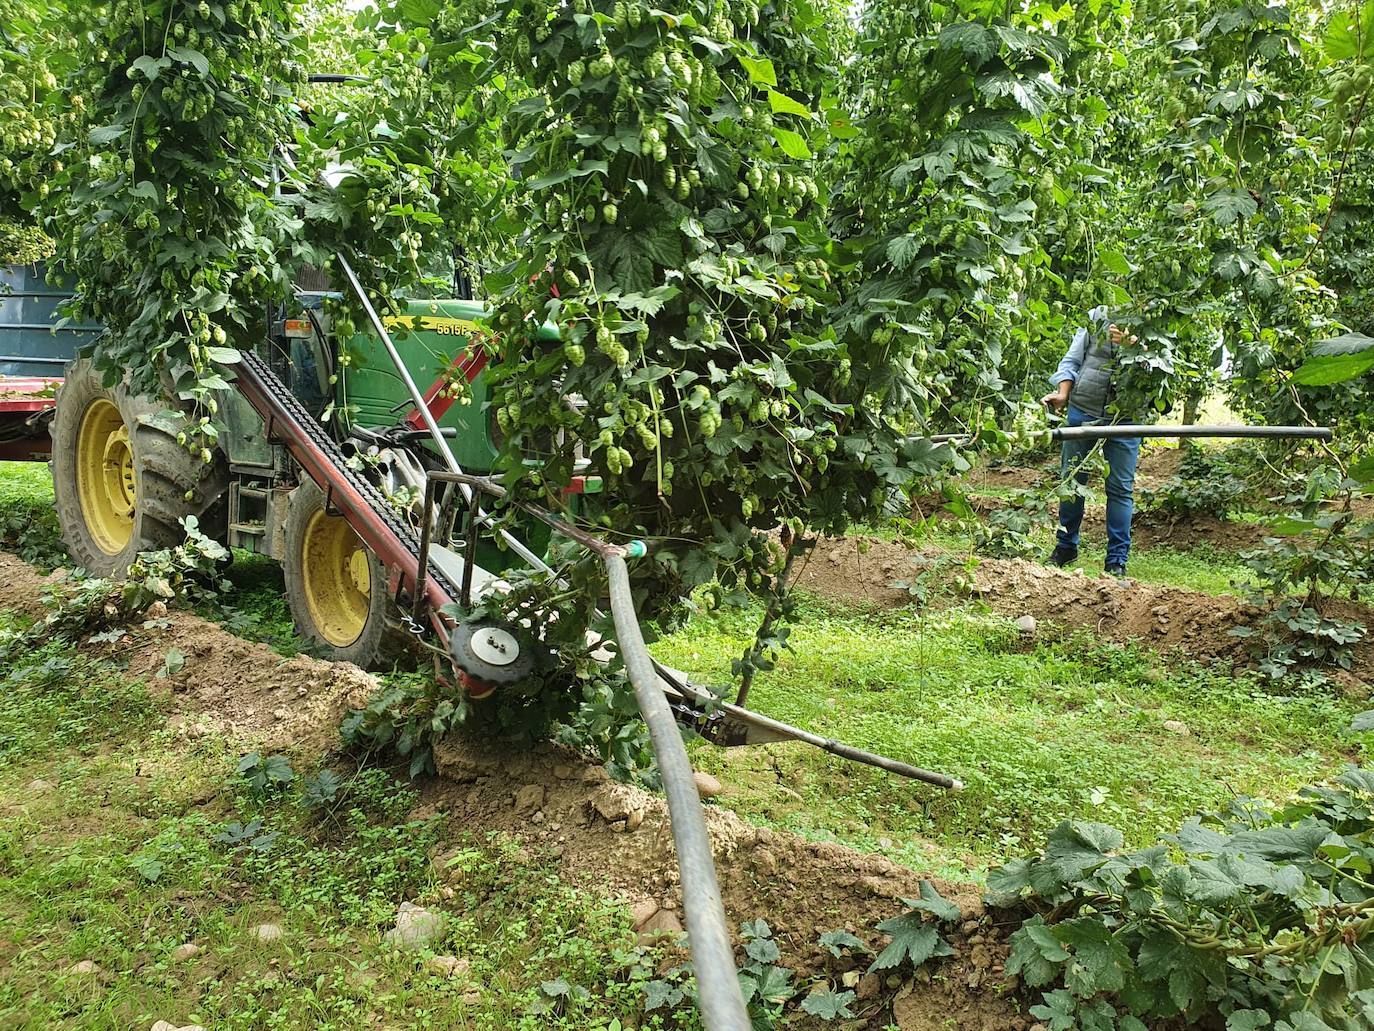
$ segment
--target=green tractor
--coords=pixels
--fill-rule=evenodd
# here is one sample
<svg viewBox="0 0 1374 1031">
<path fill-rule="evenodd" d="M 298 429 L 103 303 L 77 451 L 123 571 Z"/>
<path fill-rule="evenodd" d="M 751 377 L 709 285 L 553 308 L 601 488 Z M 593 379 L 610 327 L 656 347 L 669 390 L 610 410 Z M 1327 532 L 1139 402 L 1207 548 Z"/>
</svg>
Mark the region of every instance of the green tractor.
<svg viewBox="0 0 1374 1031">
<path fill-rule="evenodd" d="M 186 429 L 185 417 L 164 402 L 105 385 L 98 370 L 74 352 L 94 337 L 97 326 L 53 335 L 49 326 L 63 293 L 44 284 L 40 268 L 11 268 L 0 302 L 0 447 L 0 458 L 50 458 L 62 536 L 74 562 L 95 575 L 118 576 L 140 552 L 174 545 L 184 539 L 183 518 L 195 516 L 202 531 L 233 548 L 263 554 L 282 563 L 289 607 L 299 632 L 332 658 L 374 668 L 392 663 L 405 643 L 384 564 L 331 501 L 331 485 L 307 475 L 285 442 L 270 433 L 269 420 L 235 390 L 221 397 L 219 449 L 208 464 L 177 440 Z M 272 322 L 257 353 L 276 378 L 412 531 L 418 532 L 427 473 L 443 467 L 402 377 L 427 386 L 426 402 L 462 470 L 480 475 L 490 472 L 499 448 L 498 430 L 487 406 L 486 354 L 471 343 L 483 307 L 467 298 L 413 301 L 403 315 L 383 319 L 403 361 L 404 373 L 392 366 L 376 331 L 342 342 L 333 337 L 321 308 L 326 293 L 302 293 L 299 309 Z M 448 386 L 455 376 L 467 380 L 464 403 L 456 403 Z M 581 482 L 581 489 L 597 490 L 595 480 Z"/>
</svg>

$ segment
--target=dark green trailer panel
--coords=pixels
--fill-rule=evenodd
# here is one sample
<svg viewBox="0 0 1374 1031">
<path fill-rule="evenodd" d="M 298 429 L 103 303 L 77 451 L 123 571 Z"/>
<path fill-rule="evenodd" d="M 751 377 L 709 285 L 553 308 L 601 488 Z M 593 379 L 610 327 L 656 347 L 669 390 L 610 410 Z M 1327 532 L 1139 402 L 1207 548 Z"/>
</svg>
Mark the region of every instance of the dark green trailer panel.
<svg viewBox="0 0 1374 1031">
<path fill-rule="evenodd" d="M 47 283 L 45 266 L 41 263 L 27 266 L 0 266 L 0 377 L 60 379 L 66 363 L 101 330 L 96 326 L 73 324 L 55 328 L 62 317 L 57 310 L 60 304 L 71 296 L 71 290 Z"/>
</svg>

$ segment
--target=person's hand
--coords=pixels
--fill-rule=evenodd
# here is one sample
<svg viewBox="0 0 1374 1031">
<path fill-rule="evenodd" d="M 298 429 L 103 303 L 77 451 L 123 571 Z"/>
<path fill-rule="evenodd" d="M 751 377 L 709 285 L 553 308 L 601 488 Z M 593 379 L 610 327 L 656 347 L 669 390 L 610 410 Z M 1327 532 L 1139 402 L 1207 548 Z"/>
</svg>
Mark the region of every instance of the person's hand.
<svg viewBox="0 0 1374 1031">
<path fill-rule="evenodd" d="M 1062 395 L 1057 391 L 1046 394 L 1041 400 L 1042 405 L 1060 411 L 1067 405 L 1068 398 Z"/>
<path fill-rule="evenodd" d="M 1133 344 L 1137 342 L 1139 338 L 1132 334 L 1129 335 L 1115 324 L 1109 325 L 1109 335 L 1113 345 L 1118 346 L 1124 343 Z"/>
</svg>

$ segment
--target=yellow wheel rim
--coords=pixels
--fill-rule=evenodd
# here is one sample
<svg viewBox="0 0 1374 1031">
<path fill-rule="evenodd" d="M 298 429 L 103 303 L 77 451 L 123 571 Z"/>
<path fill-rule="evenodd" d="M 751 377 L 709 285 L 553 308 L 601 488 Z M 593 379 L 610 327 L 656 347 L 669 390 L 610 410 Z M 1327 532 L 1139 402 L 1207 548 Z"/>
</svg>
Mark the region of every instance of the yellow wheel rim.
<svg viewBox="0 0 1374 1031">
<path fill-rule="evenodd" d="M 78 433 L 76 463 L 78 498 L 84 521 L 94 543 L 106 555 L 116 555 L 124 551 L 132 537 L 137 498 L 136 481 L 128 431 L 116 406 L 108 400 L 98 399 L 87 408 Z"/>
<path fill-rule="evenodd" d="M 328 643 L 336 647 L 345 647 L 355 642 L 364 630 L 370 609 L 371 569 L 369 556 L 362 541 L 344 519 L 318 511 L 309 519 L 301 545 L 303 590 L 308 611 L 317 633 Z"/>
</svg>

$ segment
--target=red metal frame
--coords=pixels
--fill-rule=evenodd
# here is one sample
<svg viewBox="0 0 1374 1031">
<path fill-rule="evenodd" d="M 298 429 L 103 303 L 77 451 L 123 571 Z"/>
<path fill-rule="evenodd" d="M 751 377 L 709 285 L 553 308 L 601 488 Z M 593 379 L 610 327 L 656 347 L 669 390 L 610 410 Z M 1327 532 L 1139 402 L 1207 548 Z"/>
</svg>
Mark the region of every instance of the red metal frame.
<svg viewBox="0 0 1374 1031">
<path fill-rule="evenodd" d="M 459 374 L 470 384 L 488 364 L 489 359 L 485 349 L 479 342 L 474 341 L 468 348 L 458 354 L 450 364 L 447 370 L 456 375 L 442 374 L 425 392 L 423 396 L 426 405 L 436 421 L 442 418 L 456 401 L 456 397 L 446 392 L 446 387 Z M 418 410 L 412 410 L 403 421 L 413 430 L 425 430 L 426 426 L 423 418 Z"/>
<path fill-rule="evenodd" d="M 62 382 L 60 378 L 44 377 L 0 377 L 0 437 L 12 437 L 7 431 L 17 431 L 20 435 L 11 439 L 0 441 L 0 461 L 47 461 L 51 453 L 51 441 L 45 426 L 35 424 L 34 416 L 53 409 L 56 402 L 50 392 Z"/>
</svg>

